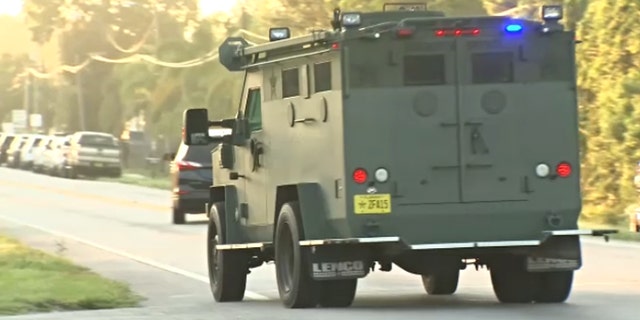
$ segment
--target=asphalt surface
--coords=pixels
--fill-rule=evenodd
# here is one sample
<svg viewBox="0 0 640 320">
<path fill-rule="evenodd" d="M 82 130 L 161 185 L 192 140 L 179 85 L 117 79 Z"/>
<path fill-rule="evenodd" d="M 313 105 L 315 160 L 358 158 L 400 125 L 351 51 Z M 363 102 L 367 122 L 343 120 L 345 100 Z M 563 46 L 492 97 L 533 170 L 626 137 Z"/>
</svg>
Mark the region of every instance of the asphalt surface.
<svg viewBox="0 0 640 320">
<path fill-rule="evenodd" d="M 458 293 L 449 297 L 430 297 L 425 294 L 419 277 L 396 268 L 390 273 L 375 272 L 360 282 L 354 306 L 347 309 L 323 309 L 289 310 L 284 308 L 278 299 L 273 264 L 254 269 L 249 277 L 247 297 L 242 303 L 215 303 L 209 293 L 206 266 L 204 216 L 190 216 L 188 225 L 175 226 L 170 223 L 169 192 L 107 182 L 59 179 L 0 167 L 0 232 L 15 235 L 30 245 L 52 252 L 58 252 L 109 277 L 129 282 L 136 291 L 147 298 L 142 308 L 45 314 L 1 318 L 6 319 L 263 319 L 392 319 L 604 319 L 637 319 L 640 311 L 640 245 L 620 242 L 605 243 L 601 238 L 583 240 L 584 267 L 576 274 L 573 293 L 567 303 L 559 305 L 506 305 L 498 303 L 493 293 L 488 272 L 471 268 L 462 272 Z"/>
</svg>

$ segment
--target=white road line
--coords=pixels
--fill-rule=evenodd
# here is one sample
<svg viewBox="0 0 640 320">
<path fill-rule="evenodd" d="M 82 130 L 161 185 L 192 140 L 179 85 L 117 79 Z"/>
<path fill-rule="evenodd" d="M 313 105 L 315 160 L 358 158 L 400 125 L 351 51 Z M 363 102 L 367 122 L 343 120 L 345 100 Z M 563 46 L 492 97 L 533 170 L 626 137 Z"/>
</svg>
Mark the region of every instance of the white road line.
<svg viewBox="0 0 640 320">
<path fill-rule="evenodd" d="M 209 284 L 209 277 L 195 273 L 168 265 L 148 259 L 119 250 L 105 246 L 99 244 L 91 241 L 85 240 L 69 234 L 38 226 L 20 221 L 4 216 L 0 215 L 0 219 L 19 225 L 35 229 L 47 233 L 60 237 L 65 238 L 105 251 L 148 265 L 160 269 L 170 272 L 202 282 Z M 245 297 L 254 300 L 269 300 L 269 298 L 263 295 L 249 291 L 245 291 Z"/>
</svg>

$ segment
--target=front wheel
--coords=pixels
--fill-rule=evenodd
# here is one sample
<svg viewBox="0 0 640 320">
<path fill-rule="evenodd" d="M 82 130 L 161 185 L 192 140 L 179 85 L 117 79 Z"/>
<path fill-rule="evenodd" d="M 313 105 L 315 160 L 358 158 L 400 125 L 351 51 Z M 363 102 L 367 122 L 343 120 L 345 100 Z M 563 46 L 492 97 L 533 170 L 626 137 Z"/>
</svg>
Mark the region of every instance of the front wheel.
<svg viewBox="0 0 640 320">
<path fill-rule="evenodd" d="M 427 275 L 423 275 L 422 278 L 423 286 L 426 292 L 430 295 L 450 295 L 456 292 L 459 280 L 459 269 L 453 268 L 446 269 L 435 271 Z"/>
<path fill-rule="evenodd" d="M 321 288 L 320 289 L 319 304 L 321 307 L 340 308 L 348 307 L 353 303 L 356 292 L 358 279 L 349 279 L 347 280 L 335 280 L 317 281 Z"/>
<path fill-rule="evenodd" d="M 309 255 L 308 248 L 304 248 L 300 247 L 299 242 L 304 236 L 299 219 L 301 216 L 298 201 L 284 204 L 281 210 L 276 224 L 275 241 L 275 262 L 277 283 L 280 297 L 285 307 L 290 308 L 311 308 L 316 306 L 318 302 L 319 284 L 311 277 L 311 273 L 309 267 Z"/>
<path fill-rule="evenodd" d="M 208 266 L 210 287 L 215 301 L 220 302 L 226 302 L 241 301 L 244 297 L 249 264 L 248 256 L 244 251 L 224 250 L 217 250 L 216 245 L 225 243 L 225 238 L 222 232 L 222 226 L 221 219 L 224 219 L 224 203 L 219 202 L 212 205 L 209 220 L 207 238 L 207 250 Z"/>
</svg>

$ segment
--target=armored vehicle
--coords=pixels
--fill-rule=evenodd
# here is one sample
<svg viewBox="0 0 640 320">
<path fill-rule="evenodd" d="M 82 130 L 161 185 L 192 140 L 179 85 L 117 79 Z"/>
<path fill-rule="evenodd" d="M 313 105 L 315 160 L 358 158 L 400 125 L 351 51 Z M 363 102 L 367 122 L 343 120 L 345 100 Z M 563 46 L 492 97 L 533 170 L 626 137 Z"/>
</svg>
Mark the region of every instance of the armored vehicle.
<svg viewBox="0 0 640 320">
<path fill-rule="evenodd" d="M 422 278 L 426 293 L 450 295 L 456 292 L 460 271 L 468 265 L 488 267 L 497 300 L 508 303 L 561 303 L 569 297 L 574 271 L 582 266 L 579 235 L 607 235 L 614 230 L 579 230 L 577 223 L 581 210 L 574 48 L 574 32 L 563 30 L 561 6 L 543 6 L 541 22 L 498 16 L 454 18 L 429 10 L 422 4 L 393 4 L 378 12 L 345 12 L 335 9 L 330 29 L 292 38 L 288 28 L 271 28 L 270 43 L 251 45 L 241 38 L 228 38 L 219 48 L 219 60 L 229 71 L 245 73 L 241 101 L 235 118 L 211 121 L 205 108 L 185 110 L 183 139 L 187 145 L 209 144 L 208 127 L 232 128 L 212 154 L 214 180 L 209 197 L 208 256 L 211 288 L 216 302 L 243 300 L 248 270 L 274 260 L 281 301 L 287 308 L 346 307 L 353 303 L 358 280 L 376 268 L 388 272 L 393 265 Z"/>
</svg>

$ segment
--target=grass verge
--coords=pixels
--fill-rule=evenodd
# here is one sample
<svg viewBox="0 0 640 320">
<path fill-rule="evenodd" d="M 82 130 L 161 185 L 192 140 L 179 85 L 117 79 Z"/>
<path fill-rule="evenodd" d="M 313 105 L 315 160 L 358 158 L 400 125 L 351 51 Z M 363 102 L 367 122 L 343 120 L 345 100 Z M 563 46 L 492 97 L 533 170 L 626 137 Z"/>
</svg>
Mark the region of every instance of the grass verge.
<svg viewBox="0 0 640 320">
<path fill-rule="evenodd" d="M 166 173 L 158 173 L 154 175 L 150 170 L 125 170 L 121 178 L 102 178 L 99 180 L 106 181 L 115 182 L 146 187 L 165 190 L 170 190 L 171 188 L 169 177 Z"/>
<path fill-rule="evenodd" d="M 13 239 L 0 235 L 0 315 L 13 315 L 37 312 L 63 311 L 97 309 L 107 309 L 137 306 L 143 298 L 132 292 L 126 284 L 103 278 L 86 268 L 75 265 L 65 259 L 47 254 L 41 251 L 27 247 Z"/>
</svg>

